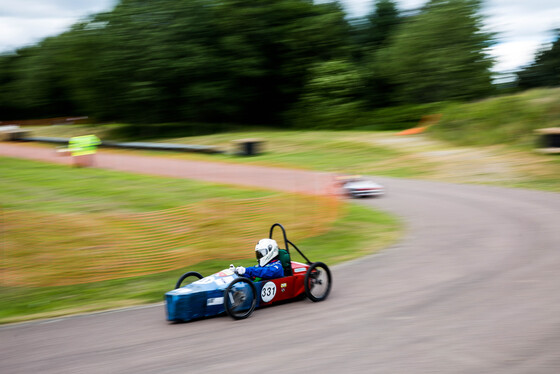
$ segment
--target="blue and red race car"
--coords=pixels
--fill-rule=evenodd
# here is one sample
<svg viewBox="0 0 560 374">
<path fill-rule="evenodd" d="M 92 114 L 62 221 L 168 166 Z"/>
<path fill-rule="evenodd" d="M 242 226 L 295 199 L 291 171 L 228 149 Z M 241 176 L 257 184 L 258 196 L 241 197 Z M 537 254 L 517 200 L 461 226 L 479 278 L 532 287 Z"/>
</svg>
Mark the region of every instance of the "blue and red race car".
<svg viewBox="0 0 560 374">
<path fill-rule="evenodd" d="M 225 312 L 235 319 L 247 318 L 255 308 L 306 296 L 311 300 L 316 302 L 326 299 L 331 289 L 332 278 L 329 268 L 322 262 L 312 262 L 291 242 L 287 238 L 285 228 L 281 225 L 276 223 L 271 226 L 269 235 L 272 239 L 274 227 L 278 227 L 282 230 L 285 248 L 279 250 L 279 258 L 284 269 L 284 277 L 269 280 L 253 281 L 236 273 L 231 269 L 226 269 L 206 277 L 196 272 L 187 272 L 180 277 L 174 289 L 165 294 L 167 317 L 168 321 L 186 321 L 218 315 Z M 305 259 L 306 263 L 291 261 L 289 246 L 294 249 Z M 194 276 L 199 279 L 182 287 L 183 280 Z"/>
</svg>

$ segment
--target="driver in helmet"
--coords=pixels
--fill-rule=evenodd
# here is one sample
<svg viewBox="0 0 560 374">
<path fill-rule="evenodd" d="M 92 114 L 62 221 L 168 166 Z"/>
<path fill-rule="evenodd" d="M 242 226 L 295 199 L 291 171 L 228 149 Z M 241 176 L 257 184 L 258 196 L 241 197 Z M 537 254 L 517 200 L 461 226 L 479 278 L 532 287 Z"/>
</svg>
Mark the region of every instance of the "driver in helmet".
<svg viewBox="0 0 560 374">
<path fill-rule="evenodd" d="M 258 265 L 246 268 L 239 266 L 234 269 L 234 265 L 230 265 L 230 268 L 235 271 L 238 275 L 244 276 L 254 280 L 257 279 L 269 279 L 283 277 L 284 275 L 284 271 L 281 263 L 278 257 L 279 253 L 279 248 L 277 242 L 272 239 L 261 239 L 255 247 L 256 257 L 258 261 Z"/>
</svg>

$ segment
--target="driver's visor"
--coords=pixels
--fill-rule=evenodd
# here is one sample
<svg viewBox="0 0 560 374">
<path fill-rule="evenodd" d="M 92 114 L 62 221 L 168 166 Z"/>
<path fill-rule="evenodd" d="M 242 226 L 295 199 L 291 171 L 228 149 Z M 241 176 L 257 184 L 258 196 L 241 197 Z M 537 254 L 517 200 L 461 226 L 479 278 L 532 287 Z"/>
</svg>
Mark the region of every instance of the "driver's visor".
<svg viewBox="0 0 560 374">
<path fill-rule="evenodd" d="M 256 256 L 258 260 L 265 256 L 267 253 L 268 252 L 267 249 L 260 249 L 256 250 Z"/>
</svg>

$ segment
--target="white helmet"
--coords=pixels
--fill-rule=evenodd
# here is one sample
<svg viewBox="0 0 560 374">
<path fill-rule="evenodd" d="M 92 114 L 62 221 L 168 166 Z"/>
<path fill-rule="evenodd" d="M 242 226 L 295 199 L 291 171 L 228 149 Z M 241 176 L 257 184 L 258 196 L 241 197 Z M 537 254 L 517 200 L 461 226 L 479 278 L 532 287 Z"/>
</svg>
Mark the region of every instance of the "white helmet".
<svg viewBox="0 0 560 374">
<path fill-rule="evenodd" d="M 261 239 L 257 244 L 255 248 L 256 256 L 260 266 L 264 266 L 270 262 L 273 258 L 277 257 L 279 253 L 279 249 L 278 245 L 276 241 L 272 239 Z"/>
</svg>

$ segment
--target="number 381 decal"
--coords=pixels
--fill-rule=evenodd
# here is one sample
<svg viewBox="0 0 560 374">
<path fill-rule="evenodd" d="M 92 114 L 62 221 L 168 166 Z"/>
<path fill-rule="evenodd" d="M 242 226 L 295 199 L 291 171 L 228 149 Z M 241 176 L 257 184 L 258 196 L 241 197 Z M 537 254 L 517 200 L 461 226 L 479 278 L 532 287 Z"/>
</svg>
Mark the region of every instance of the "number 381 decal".
<svg viewBox="0 0 560 374">
<path fill-rule="evenodd" d="M 261 291 L 261 298 L 263 302 L 269 302 L 274 298 L 276 291 L 276 285 L 272 282 L 267 282 L 263 287 Z"/>
</svg>

